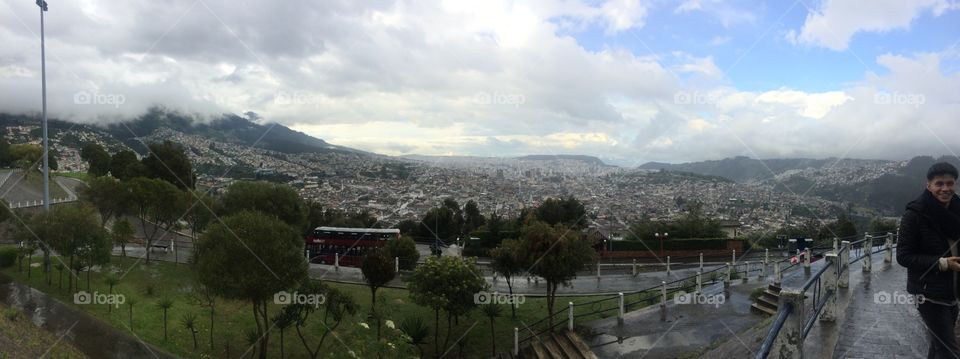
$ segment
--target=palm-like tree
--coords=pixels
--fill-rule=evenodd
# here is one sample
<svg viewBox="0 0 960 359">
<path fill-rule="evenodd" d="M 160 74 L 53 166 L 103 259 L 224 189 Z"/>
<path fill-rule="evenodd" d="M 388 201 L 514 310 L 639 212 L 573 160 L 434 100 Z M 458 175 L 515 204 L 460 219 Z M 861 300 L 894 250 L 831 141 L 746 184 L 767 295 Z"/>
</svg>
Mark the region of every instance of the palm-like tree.
<svg viewBox="0 0 960 359">
<path fill-rule="evenodd" d="M 196 323 L 197 315 L 193 313 L 186 313 L 181 319 L 181 324 L 183 327 L 191 332 L 194 344 L 195 351 L 198 348 L 197 335 L 198 330 L 196 328 Z"/>
<path fill-rule="evenodd" d="M 104 282 L 104 283 L 108 285 L 109 289 L 109 293 L 112 297 L 114 286 L 118 285 L 120 281 L 120 280 L 117 276 L 113 274 L 110 274 L 105 277 Z M 108 313 L 112 313 L 112 305 L 108 307 Z"/>
<path fill-rule="evenodd" d="M 492 303 L 487 303 L 481 307 L 484 314 L 486 316 L 489 318 L 491 331 L 491 335 L 492 355 L 496 357 L 496 343 L 494 325 L 495 318 L 499 317 L 501 314 L 501 308 L 498 304 Z"/>
<path fill-rule="evenodd" d="M 167 313 L 174 303 L 173 299 L 167 298 L 162 298 L 157 302 L 157 306 L 163 310 L 164 334 L 164 340 L 167 341 Z"/>
<path fill-rule="evenodd" d="M 296 312 L 292 310 L 286 308 L 283 309 L 272 318 L 275 327 L 279 329 L 280 333 L 280 351 L 281 359 L 283 359 L 285 355 L 284 352 L 284 331 L 289 327 L 295 323 L 297 319 Z"/>
<path fill-rule="evenodd" d="M 408 317 L 403 320 L 400 325 L 400 330 L 406 334 L 410 338 L 409 342 L 417 347 L 420 352 L 420 356 L 423 357 L 423 350 L 421 346 L 422 344 L 426 344 L 426 338 L 429 337 L 430 332 L 429 328 L 420 317 Z"/>
</svg>

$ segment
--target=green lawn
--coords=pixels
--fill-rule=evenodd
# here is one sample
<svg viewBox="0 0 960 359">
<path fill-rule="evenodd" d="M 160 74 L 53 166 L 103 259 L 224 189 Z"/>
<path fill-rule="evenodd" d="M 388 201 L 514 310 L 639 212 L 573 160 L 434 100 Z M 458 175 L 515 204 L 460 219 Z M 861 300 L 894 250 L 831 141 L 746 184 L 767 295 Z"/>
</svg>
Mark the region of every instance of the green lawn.
<svg viewBox="0 0 960 359">
<path fill-rule="evenodd" d="M 42 193 L 43 183 L 43 176 L 38 173 L 32 173 L 29 175 L 24 177 L 21 183 L 18 184 L 21 186 L 26 186 L 36 189 Z M 66 198 L 68 195 L 66 191 L 51 178 L 49 185 L 51 199 L 55 199 Z"/>
<path fill-rule="evenodd" d="M 134 267 L 113 290 L 136 300 L 132 331 L 141 339 L 184 357 L 238 357 L 249 348 L 246 332 L 255 328 L 249 303 L 219 299 L 216 304 L 215 332 L 212 350 L 210 340 L 209 309 L 200 305 L 190 294 L 190 266 L 154 261 L 148 266 L 141 262 L 135 265 L 132 259 L 114 257 L 111 266 L 121 272 Z M 354 284 L 328 283 L 350 295 L 359 306 L 357 315 L 346 319 L 325 342 L 320 357 L 349 358 L 351 350 L 363 357 L 386 345 L 384 341 L 377 342 L 375 328 L 367 317 L 370 309 L 370 293 L 368 287 Z M 20 273 L 16 266 L 2 271 L 18 280 L 50 294 L 63 302 L 76 306 L 124 331 L 131 331 L 128 319 L 128 305 L 124 304 L 109 313 L 105 305 L 73 305 L 73 294 L 67 291 L 67 273 L 64 273 L 62 289 L 58 287 L 59 279 L 55 270 L 51 285 L 46 285 L 38 268 L 33 268 L 32 279 L 28 280 L 26 270 Z M 460 318 L 451 332 L 449 357 L 457 357 L 459 347 L 452 345 L 460 336 L 464 347 L 463 356 L 473 358 L 489 357 L 491 353 L 491 330 L 489 320 L 476 308 L 465 318 Z M 521 337 L 526 336 L 522 328 L 546 316 L 546 301 L 542 298 L 528 298 L 517 310 L 517 319 L 511 319 L 509 307 L 502 307 L 502 316 L 496 319 L 494 329 L 498 352 L 509 351 L 513 346 L 513 327 L 521 327 Z M 406 290 L 385 288 L 377 292 L 382 312 L 398 326 L 405 317 L 420 317 L 433 331 L 434 311 L 412 303 Z M 303 357 L 307 354 L 292 328 L 285 332 L 285 353 L 287 357 Z M 180 325 L 181 318 L 189 312 L 197 315 L 199 349 L 194 349 L 191 333 Z M 163 340 L 163 316 L 156 304 L 162 296 L 173 298 L 175 303 L 168 313 L 168 341 Z M 617 300 L 608 300 L 601 303 L 579 306 L 574 311 L 578 315 L 616 307 Z M 90 292 L 108 293 L 108 289 L 100 273 L 92 272 Z M 308 324 L 308 339 L 315 339 L 327 329 L 313 316 Z M 270 336 L 271 357 L 280 358 L 279 333 L 275 329 Z M 565 308 L 567 302 L 584 303 L 601 297 L 557 298 L 558 309 Z M 616 316 L 616 309 L 599 314 L 586 315 L 576 320 L 578 324 L 603 317 Z M 421 345 L 426 357 L 434 357 L 433 338 L 429 337 L 426 345 Z M 383 329 L 396 343 L 402 339 L 384 325 Z M 441 313 L 441 346 L 447 332 L 444 319 Z M 86 290 L 86 272 L 81 277 L 80 290 Z M 278 311 L 279 306 L 271 306 L 271 316 Z M 361 326 L 361 322 L 370 323 L 370 330 Z M 636 300 L 636 295 L 626 297 L 628 302 Z M 557 317 L 562 321 L 567 317 L 563 314 Z M 148 288 L 152 288 L 153 294 L 147 294 Z M 448 348 L 441 348 L 440 353 L 446 352 Z"/>
<path fill-rule="evenodd" d="M 84 182 L 88 182 L 91 177 L 92 176 L 85 172 L 58 172 L 54 174 L 57 176 L 72 178 L 80 180 Z"/>
<path fill-rule="evenodd" d="M 57 337 L 34 325 L 27 316 L 15 309 L 0 304 L 0 358 L 36 358 L 46 355 L 52 358 L 87 358 L 82 353 L 64 341 L 58 341 Z"/>
</svg>

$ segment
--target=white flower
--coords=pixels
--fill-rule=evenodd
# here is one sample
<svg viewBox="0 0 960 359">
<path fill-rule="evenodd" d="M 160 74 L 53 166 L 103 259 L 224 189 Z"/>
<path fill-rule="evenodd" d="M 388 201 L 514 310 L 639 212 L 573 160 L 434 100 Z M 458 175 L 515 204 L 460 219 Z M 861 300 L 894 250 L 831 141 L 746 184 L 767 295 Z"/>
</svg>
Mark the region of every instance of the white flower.
<svg viewBox="0 0 960 359">
<path fill-rule="evenodd" d="M 359 325 L 366 329 L 369 329 L 369 325 L 367 323 L 361 322 L 360 321 Z"/>
<path fill-rule="evenodd" d="M 393 321 L 391 320 L 386 320 L 385 323 L 386 326 L 391 329 L 395 329 L 395 325 Z"/>
</svg>

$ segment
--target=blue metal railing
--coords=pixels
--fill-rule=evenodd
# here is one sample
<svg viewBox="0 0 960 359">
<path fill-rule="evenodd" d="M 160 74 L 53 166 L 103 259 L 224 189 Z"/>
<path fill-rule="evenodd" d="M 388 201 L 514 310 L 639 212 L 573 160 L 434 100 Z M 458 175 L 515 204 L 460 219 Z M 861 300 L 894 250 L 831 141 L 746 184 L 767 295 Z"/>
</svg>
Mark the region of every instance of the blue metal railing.
<svg viewBox="0 0 960 359">
<path fill-rule="evenodd" d="M 836 293 L 832 292 L 823 295 L 821 277 L 828 269 L 833 267 L 832 263 L 827 263 L 809 278 L 802 286 L 800 292 L 804 293 L 814 286 L 813 307 L 812 315 L 804 320 L 802 329 L 801 344 L 812 328 L 827 302 Z M 838 271 L 837 275 L 841 276 L 849 270 L 849 265 L 858 261 L 865 257 L 885 250 L 885 246 L 879 246 L 874 249 L 875 240 L 882 238 L 886 239 L 887 233 L 872 233 L 859 240 L 850 242 L 846 248 L 838 248 L 838 250 L 845 250 L 849 256 L 850 250 L 855 250 L 858 255 L 845 263 Z M 775 319 L 754 357 L 756 359 L 763 359 L 767 358 L 775 343 L 776 339 L 783 328 L 788 317 L 794 313 L 793 305 L 803 305 L 802 296 L 800 302 L 784 305 L 778 311 Z M 891 235 L 891 247 L 896 235 Z M 842 240 L 857 238 L 854 236 L 842 238 Z"/>
</svg>

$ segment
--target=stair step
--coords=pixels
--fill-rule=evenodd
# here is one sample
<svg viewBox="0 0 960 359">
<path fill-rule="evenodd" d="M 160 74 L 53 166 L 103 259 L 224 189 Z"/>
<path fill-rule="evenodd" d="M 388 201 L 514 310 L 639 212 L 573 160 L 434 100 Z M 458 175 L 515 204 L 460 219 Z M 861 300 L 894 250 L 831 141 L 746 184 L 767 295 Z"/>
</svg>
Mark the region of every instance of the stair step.
<svg viewBox="0 0 960 359">
<path fill-rule="evenodd" d="M 580 336 L 573 331 L 568 331 L 564 334 L 570 342 L 576 347 L 583 358 L 588 359 L 598 359 L 597 357 L 589 347 L 583 340 Z"/>
<path fill-rule="evenodd" d="M 542 344 L 538 341 L 532 341 L 530 348 L 532 348 L 532 349 L 534 353 L 533 353 L 537 359 L 547 359 L 551 358 L 551 357 L 547 355 L 547 351 Z"/>
<path fill-rule="evenodd" d="M 555 334 L 557 333 L 551 333 L 550 335 L 553 342 L 557 344 L 565 358 L 570 359 L 582 359 L 582 355 L 579 355 L 579 351 L 567 340 L 566 336 L 560 335 Z"/>
<path fill-rule="evenodd" d="M 760 296 L 756 302 L 756 304 L 761 304 L 761 303 L 765 305 L 773 308 L 777 308 L 779 304 L 778 301 L 764 296 Z"/>
<path fill-rule="evenodd" d="M 550 356 L 546 358 L 560 359 L 564 359 L 565 358 L 561 350 L 558 346 L 556 342 L 554 342 L 551 338 L 547 338 L 547 340 L 543 342 L 543 346 L 546 350 Z"/>
<path fill-rule="evenodd" d="M 755 302 L 754 304 L 751 304 L 751 311 L 758 312 L 762 314 L 770 315 L 771 316 L 776 314 L 776 311 L 762 306 L 758 306 Z"/>
<path fill-rule="evenodd" d="M 774 284 L 768 284 L 767 290 L 774 293 L 779 294 L 779 292 L 783 289 L 779 286 Z"/>
</svg>

